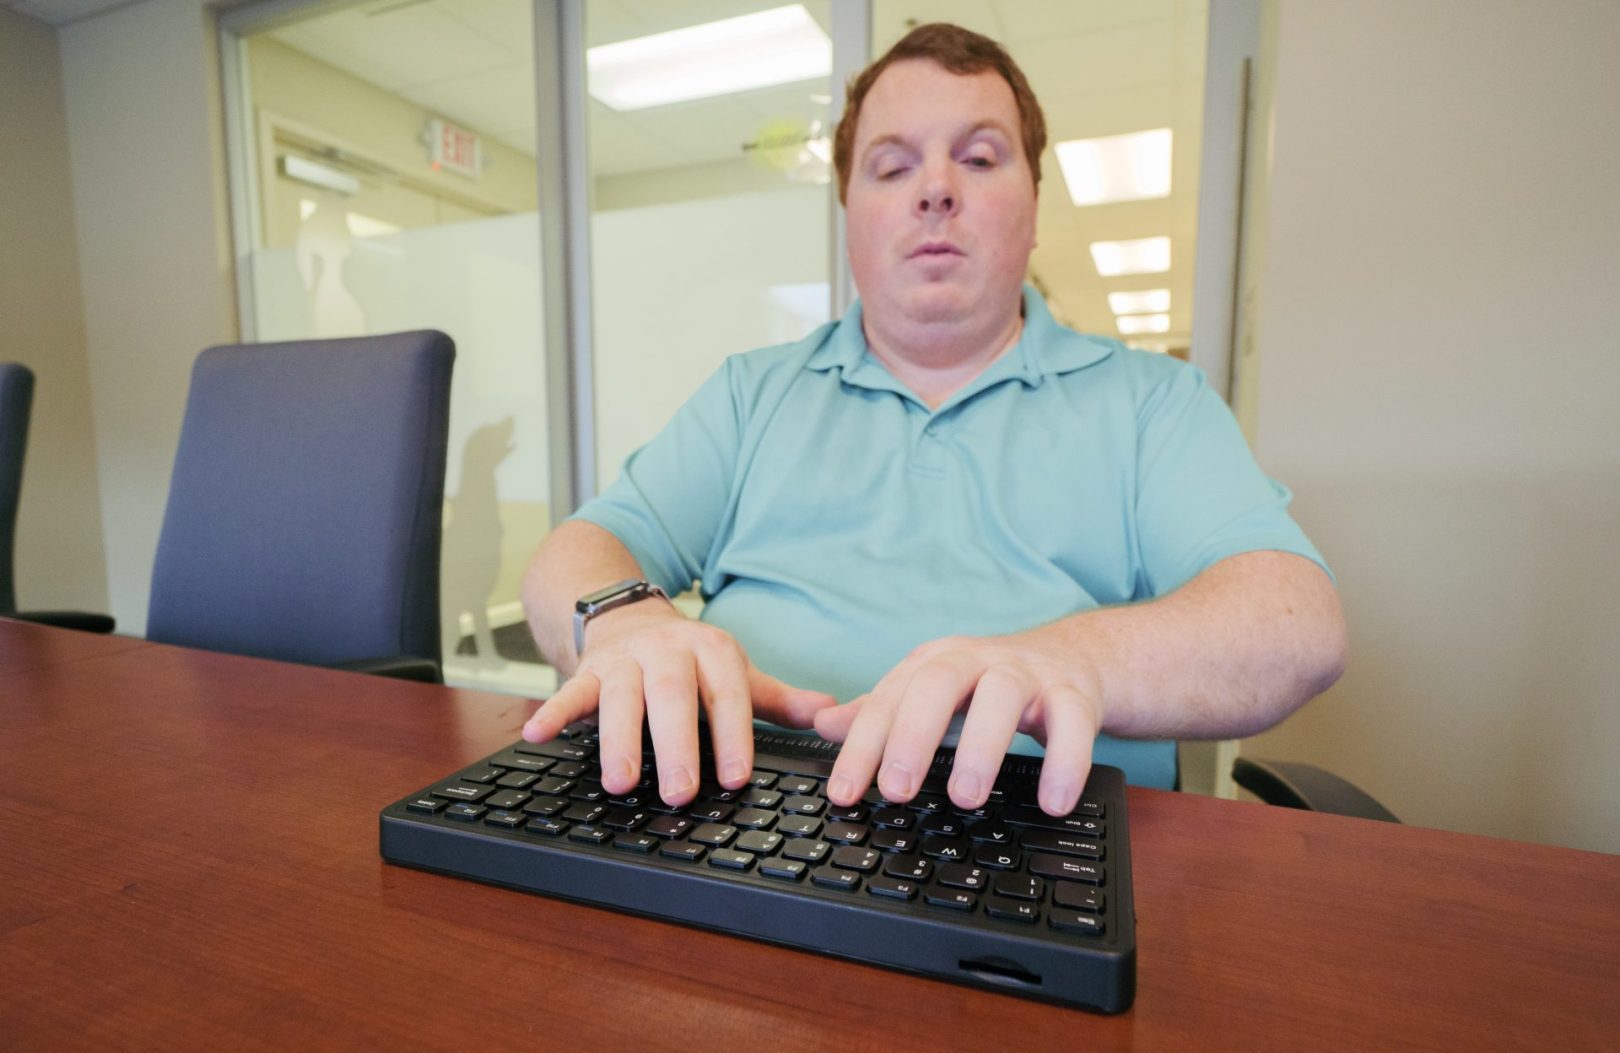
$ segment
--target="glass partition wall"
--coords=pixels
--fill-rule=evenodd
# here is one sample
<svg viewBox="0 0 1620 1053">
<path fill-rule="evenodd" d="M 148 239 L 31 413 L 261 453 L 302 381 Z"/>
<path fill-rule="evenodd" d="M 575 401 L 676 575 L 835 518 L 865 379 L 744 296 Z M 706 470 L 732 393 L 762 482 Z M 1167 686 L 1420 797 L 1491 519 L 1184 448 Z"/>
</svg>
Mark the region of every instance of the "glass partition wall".
<svg viewBox="0 0 1620 1053">
<path fill-rule="evenodd" d="M 1201 171 L 1207 26 L 1208 0 L 700 0 L 266 0 L 221 16 L 243 339 L 278 340 L 439 327 L 457 341 L 444 531 L 442 616 L 449 681 L 540 695 L 554 685 L 522 626 L 518 587 L 528 558 L 552 524 L 615 477 L 621 464 L 729 354 L 800 338 L 845 301 L 829 143 L 846 77 L 922 20 L 952 20 L 1006 43 L 1045 106 L 1051 142 L 1043 162 L 1037 249 L 1028 275 L 1069 325 L 1185 357 L 1190 340 L 1199 183 L 1236 176 Z M 543 198 L 541 182 L 555 169 L 584 192 Z M 548 119 L 570 130 L 561 140 L 544 138 Z M 543 249 L 566 229 L 568 254 Z M 545 325 L 574 311 L 584 325 Z M 566 272 L 570 294 L 558 295 L 555 272 Z M 544 142 L 577 144 L 546 157 Z"/>
</svg>

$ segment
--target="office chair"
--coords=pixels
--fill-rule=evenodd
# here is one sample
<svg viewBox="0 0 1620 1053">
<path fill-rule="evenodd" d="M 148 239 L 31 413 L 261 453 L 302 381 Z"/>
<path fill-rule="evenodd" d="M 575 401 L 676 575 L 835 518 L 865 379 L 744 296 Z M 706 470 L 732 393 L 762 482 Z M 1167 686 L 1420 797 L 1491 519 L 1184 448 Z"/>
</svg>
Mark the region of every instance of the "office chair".
<svg viewBox="0 0 1620 1053">
<path fill-rule="evenodd" d="M 16 604 L 14 573 L 15 535 L 32 402 L 34 379 L 32 371 L 19 363 L 0 363 L 0 616 L 65 628 L 102 633 L 112 632 L 114 620 L 107 615 L 70 611 L 18 611 Z"/>
<path fill-rule="evenodd" d="M 154 568 L 147 631 L 148 639 L 210 650 L 329 666 L 429 682 L 442 682 L 439 624 L 439 560 L 450 385 L 455 349 L 448 335 L 429 330 L 373 337 L 214 347 L 196 359 Z"/>
</svg>

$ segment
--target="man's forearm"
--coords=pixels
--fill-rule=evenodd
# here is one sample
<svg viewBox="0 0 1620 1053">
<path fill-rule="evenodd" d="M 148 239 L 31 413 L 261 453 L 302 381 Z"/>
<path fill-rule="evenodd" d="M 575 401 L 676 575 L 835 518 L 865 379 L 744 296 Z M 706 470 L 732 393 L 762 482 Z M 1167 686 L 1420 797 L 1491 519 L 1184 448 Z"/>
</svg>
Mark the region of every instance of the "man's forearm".
<svg viewBox="0 0 1620 1053">
<path fill-rule="evenodd" d="M 626 547 L 613 534 L 588 522 L 570 521 L 560 525 L 548 535 L 529 564 L 523 584 L 522 599 L 527 621 L 543 656 L 565 677 L 573 672 L 579 661 L 573 644 L 572 615 L 576 598 L 621 580 L 642 577 L 644 572 Z"/>
<path fill-rule="evenodd" d="M 1347 653 L 1346 630 L 1336 591 L 1322 570 L 1303 557 L 1277 552 L 1252 552 L 1222 560 L 1173 593 L 1149 603 L 1084 612 L 1030 632 L 1031 641 L 1071 656 L 1094 674 L 1104 702 L 1104 732 L 1134 738 L 1238 738 L 1268 728 L 1335 682 L 1343 671 Z"/>
</svg>

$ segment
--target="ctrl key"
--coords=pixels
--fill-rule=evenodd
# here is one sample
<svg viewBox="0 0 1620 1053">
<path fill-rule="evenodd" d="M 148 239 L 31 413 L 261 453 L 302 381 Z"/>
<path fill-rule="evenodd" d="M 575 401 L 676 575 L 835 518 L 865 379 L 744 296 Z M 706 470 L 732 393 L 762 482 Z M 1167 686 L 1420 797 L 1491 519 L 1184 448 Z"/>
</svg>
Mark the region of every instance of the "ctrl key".
<svg viewBox="0 0 1620 1053">
<path fill-rule="evenodd" d="M 1104 920 L 1097 916 L 1066 909 L 1052 909 L 1049 913 L 1049 924 L 1053 928 L 1061 931 L 1091 936 L 1101 936 L 1104 931 Z"/>
</svg>

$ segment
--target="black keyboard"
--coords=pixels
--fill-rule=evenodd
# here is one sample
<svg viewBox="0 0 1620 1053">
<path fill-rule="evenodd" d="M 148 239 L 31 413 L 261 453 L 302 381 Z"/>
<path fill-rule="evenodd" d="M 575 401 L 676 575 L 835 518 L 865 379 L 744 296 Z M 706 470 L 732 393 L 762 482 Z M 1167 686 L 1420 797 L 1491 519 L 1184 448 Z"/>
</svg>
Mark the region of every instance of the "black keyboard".
<svg viewBox="0 0 1620 1053">
<path fill-rule="evenodd" d="M 1075 812 L 1061 819 L 1049 817 L 1034 802 L 1039 758 L 1008 757 L 984 808 L 964 813 L 944 793 L 953 754 L 941 750 L 915 799 L 903 805 L 885 801 L 874 787 L 852 808 L 834 806 L 823 793 L 838 747 L 814 738 L 756 731 L 756 759 L 750 783 L 735 791 L 705 781 L 692 804 L 671 808 L 657 794 L 649 745 L 642 784 L 623 797 L 609 796 L 599 782 L 594 725 L 577 724 L 548 744 L 519 742 L 382 810 L 380 853 L 389 862 L 735 934 L 980 987 L 1106 1012 L 1125 1011 L 1135 995 L 1134 920 L 1123 774 L 1115 767 L 1094 766 Z"/>
</svg>

